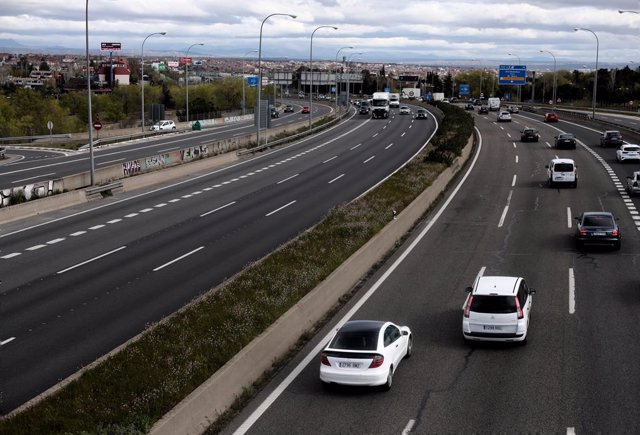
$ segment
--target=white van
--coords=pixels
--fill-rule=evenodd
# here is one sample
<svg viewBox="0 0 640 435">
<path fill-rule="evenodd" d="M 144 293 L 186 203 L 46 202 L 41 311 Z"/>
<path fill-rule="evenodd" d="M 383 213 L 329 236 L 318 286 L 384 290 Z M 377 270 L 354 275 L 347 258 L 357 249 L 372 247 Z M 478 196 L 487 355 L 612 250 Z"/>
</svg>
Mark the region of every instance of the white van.
<svg viewBox="0 0 640 435">
<path fill-rule="evenodd" d="M 564 183 L 570 184 L 573 188 L 577 187 L 578 178 L 577 173 L 577 168 L 573 159 L 563 159 L 559 158 L 557 159 L 552 159 L 549 165 L 546 165 L 547 170 L 548 182 L 549 187 L 553 187 L 557 183 L 565 184 Z"/>
<path fill-rule="evenodd" d="M 492 97 L 487 99 L 489 108 L 490 111 L 496 111 L 500 110 L 500 104 L 501 106 L 500 98 L 496 97 Z"/>
</svg>

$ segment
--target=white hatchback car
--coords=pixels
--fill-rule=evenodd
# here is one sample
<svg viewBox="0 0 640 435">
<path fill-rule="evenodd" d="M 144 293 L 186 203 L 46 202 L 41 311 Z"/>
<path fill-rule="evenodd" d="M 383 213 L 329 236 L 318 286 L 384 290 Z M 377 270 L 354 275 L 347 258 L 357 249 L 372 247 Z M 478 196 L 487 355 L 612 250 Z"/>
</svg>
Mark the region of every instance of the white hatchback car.
<svg viewBox="0 0 640 435">
<path fill-rule="evenodd" d="M 501 341 L 526 343 L 532 303 L 532 296 L 536 290 L 527 287 L 524 279 L 520 277 L 498 276 L 482 276 L 477 279 L 473 287 L 467 287 L 468 296 L 464 306 L 462 327 L 464 339 L 468 341 Z"/>
<path fill-rule="evenodd" d="M 161 120 L 150 127 L 151 132 L 152 131 L 169 131 L 176 130 L 176 126 L 174 121 L 172 120 Z"/>
<path fill-rule="evenodd" d="M 326 385 L 332 383 L 357 386 L 383 386 L 387 390 L 391 388 L 394 374 L 401 361 L 411 355 L 413 339 L 410 329 L 406 326 L 399 326 L 390 322 L 363 320 L 354 320 L 346 323 L 339 329 L 321 354 L 320 373 L 320 380 Z"/>
<path fill-rule="evenodd" d="M 616 151 L 616 157 L 619 162 L 630 161 L 640 161 L 640 145 L 632 144 L 622 144 Z"/>
<path fill-rule="evenodd" d="M 511 122 L 512 118 L 510 113 L 507 111 L 500 111 L 497 116 L 497 121 L 500 122 Z"/>
<path fill-rule="evenodd" d="M 405 114 L 409 115 L 411 112 L 409 107 L 405 106 L 401 106 L 399 109 L 399 114 Z"/>
</svg>

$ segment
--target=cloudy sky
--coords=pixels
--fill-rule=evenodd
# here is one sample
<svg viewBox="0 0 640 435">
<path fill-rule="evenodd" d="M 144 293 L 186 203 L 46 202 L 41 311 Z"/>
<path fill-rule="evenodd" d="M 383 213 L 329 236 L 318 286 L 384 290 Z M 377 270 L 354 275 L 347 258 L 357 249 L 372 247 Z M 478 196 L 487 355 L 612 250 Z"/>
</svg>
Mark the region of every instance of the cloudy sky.
<svg viewBox="0 0 640 435">
<path fill-rule="evenodd" d="M 334 59 L 340 47 L 353 46 L 354 50 L 343 50 L 342 54 L 362 52 L 362 61 L 420 62 L 479 59 L 478 63 L 514 63 L 519 56 L 523 63 L 553 59 L 539 50 L 552 51 L 559 63 L 594 64 L 596 51 L 596 37 L 587 31 L 573 31 L 575 27 L 589 28 L 599 37 L 599 59 L 602 64 L 640 62 L 640 15 L 631 13 L 619 14 L 618 9 L 640 11 L 640 0 L 548 0 L 533 2 L 512 0 L 222 0 L 89 0 L 89 39 L 91 49 L 99 50 L 100 42 L 121 42 L 124 53 L 139 53 L 142 42 L 152 32 L 167 32 L 166 36 L 153 36 L 145 44 L 145 52 L 163 51 L 184 52 L 193 43 L 205 43 L 191 49 L 190 54 L 220 57 L 240 57 L 258 47 L 261 20 L 273 13 L 296 14 L 296 19 L 283 16 L 273 16 L 264 24 L 262 47 L 263 57 L 287 57 L 293 59 L 308 59 L 311 33 L 319 26 L 328 25 L 339 29 L 324 28 L 317 30 L 313 39 L 313 59 Z M 0 11 L 0 40 L 11 40 L 26 47 L 64 47 L 83 49 L 85 42 L 85 1 L 74 0 L 2 0 Z"/>
</svg>

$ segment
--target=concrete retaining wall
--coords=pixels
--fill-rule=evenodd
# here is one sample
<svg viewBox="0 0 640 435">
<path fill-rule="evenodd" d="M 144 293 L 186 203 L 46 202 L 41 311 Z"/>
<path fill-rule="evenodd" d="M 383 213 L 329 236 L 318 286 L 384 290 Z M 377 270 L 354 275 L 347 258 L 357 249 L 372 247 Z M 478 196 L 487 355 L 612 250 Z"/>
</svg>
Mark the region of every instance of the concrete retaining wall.
<svg viewBox="0 0 640 435">
<path fill-rule="evenodd" d="M 304 332 L 309 329 L 325 315 L 338 301 L 340 297 L 350 291 L 368 271 L 390 251 L 424 214 L 452 180 L 469 158 L 473 149 L 473 138 L 470 139 L 461 156 L 434 181 L 431 186 L 417 198 L 377 235 L 364 245 L 322 283 L 308 294 L 263 333 L 244 348 L 202 385 L 195 390 L 153 426 L 150 433 L 154 435 L 195 434 L 203 433 L 211 422 L 228 409 L 235 399 L 239 395 L 265 372 L 271 368 L 272 362 L 286 354 Z"/>
</svg>

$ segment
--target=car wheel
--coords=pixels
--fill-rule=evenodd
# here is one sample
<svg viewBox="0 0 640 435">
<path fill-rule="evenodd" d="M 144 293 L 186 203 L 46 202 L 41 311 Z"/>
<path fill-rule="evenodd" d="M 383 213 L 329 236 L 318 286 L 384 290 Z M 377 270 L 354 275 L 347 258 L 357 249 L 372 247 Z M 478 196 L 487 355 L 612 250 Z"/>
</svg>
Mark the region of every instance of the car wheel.
<svg viewBox="0 0 640 435">
<path fill-rule="evenodd" d="M 578 240 L 576 242 L 576 247 L 578 251 L 580 251 L 584 250 L 584 243 Z"/>
<path fill-rule="evenodd" d="M 573 188 L 577 188 L 577 184 L 578 184 L 577 180 L 573 182 L 572 186 Z"/>
<path fill-rule="evenodd" d="M 393 367 L 390 367 L 387 377 L 386 383 L 382 386 L 385 391 L 389 391 L 391 389 L 393 381 Z"/>
<path fill-rule="evenodd" d="M 549 178 L 548 181 L 548 185 L 551 189 L 553 186 L 553 182 L 551 178 Z"/>
<path fill-rule="evenodd" d="M 619 241 L 615 243 L 614 244 L 614 250 L 619 251 L 621 248 L 621 242 Z"/>
<path fill-rule="evenodd" d="M 517 343 L 521 346 L 525 346 L 527 344 L 527 340 L 528 336 L 524 336 L 526 337 L 521 341 Z"/>
<path fill-rule="evenodd" d="M 409 335 L 406 354 L 405 353 L 405 358 L 410 358 L 412 354 L 412 352 L 413 340 L 412 335 Z"/>
</svg>

